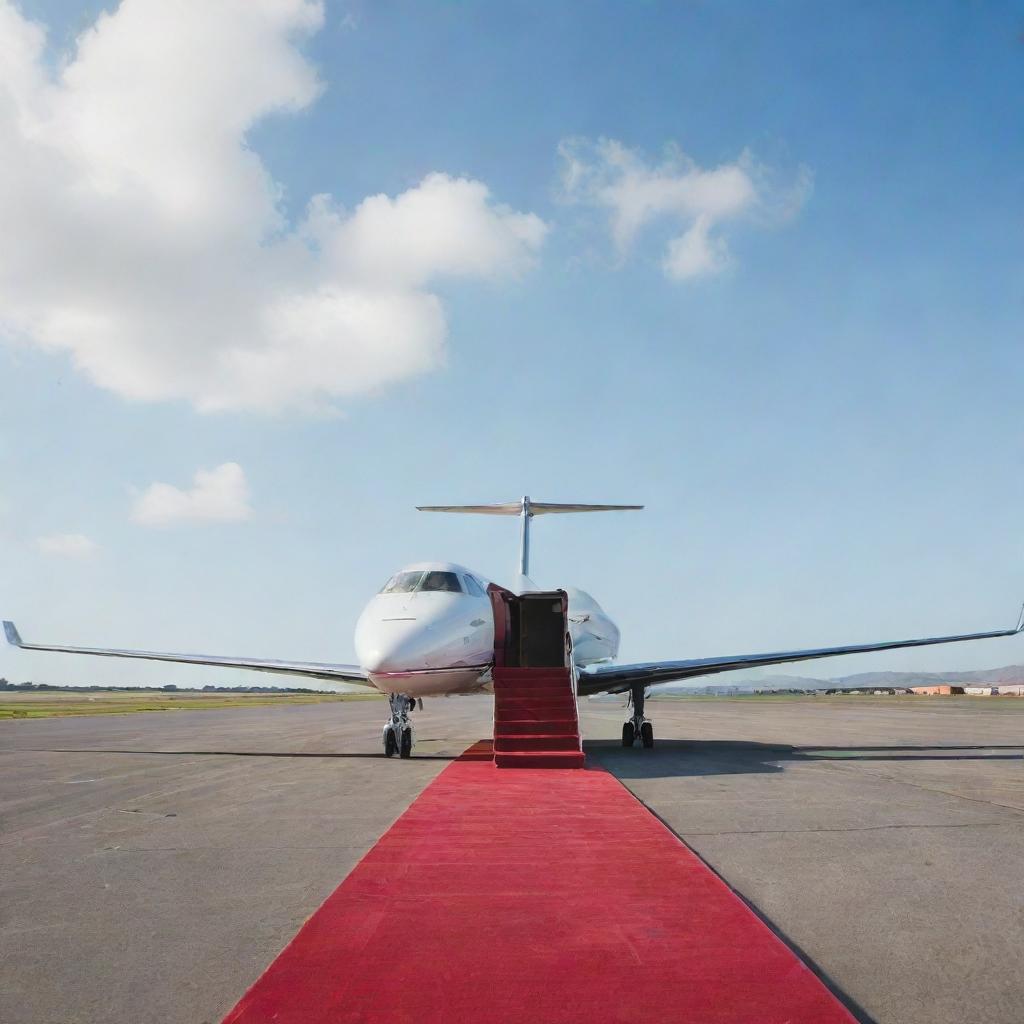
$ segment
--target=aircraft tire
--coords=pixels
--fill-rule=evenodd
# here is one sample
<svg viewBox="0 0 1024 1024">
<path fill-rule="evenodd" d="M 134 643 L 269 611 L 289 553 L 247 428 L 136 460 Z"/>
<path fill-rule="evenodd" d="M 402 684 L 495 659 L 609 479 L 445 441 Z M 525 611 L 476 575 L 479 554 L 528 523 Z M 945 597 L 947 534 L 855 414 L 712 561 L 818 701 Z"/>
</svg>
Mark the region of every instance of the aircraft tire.
<svg viewBox="0 0 1024 1024">
<path fill-rule="evenodd" d="M 391 758 L 398 752 L 393 730 L 392 729 L 388 729 L 385 734 L 384 743 L 384 752 L 386 757 Z"/>
<path fill-rule="evenodd" d="M 632 722 L 624 722 L 622 729 L 622 746 L 628 748 L 633 746 L 635 738 L 635 730 Z"/>
<path fill-rule="evenodd" d="M 649 749 L 654 747 L 654 741 L 653 726 L 651 722 L 644 722 L 641 727 L 641 738 L 643 747 Z"/>
<path fill-rule="evenodd" d="M 400 748 L 400 758 L 407 759 L 411 757 L 412 747 L 412 729 L 405 729 L 402 733 Z"/>
</svg>

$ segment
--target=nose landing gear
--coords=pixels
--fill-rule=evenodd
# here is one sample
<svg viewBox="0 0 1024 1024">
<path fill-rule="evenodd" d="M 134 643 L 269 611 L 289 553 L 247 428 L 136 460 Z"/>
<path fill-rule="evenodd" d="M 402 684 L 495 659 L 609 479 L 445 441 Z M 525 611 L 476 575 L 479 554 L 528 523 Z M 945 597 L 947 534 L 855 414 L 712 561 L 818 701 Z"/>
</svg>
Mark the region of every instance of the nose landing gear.
<svg viewBox="0 0 1024 1024">
<path fill-rule="evenodd" d="M 654 744 L 653 724 L 644 717 L 645 688 L 641 685 L 632 687 L 629 704 L 633 709 L 633 714 L 622 726 L 622 743 L 623 747 L 631 748 L 639 737 L 644 748 L 653 748 Z"/>
<path fill-rule="evenodd" d="M 408 714 L 417 706 L 414 698 L 399 694 L 390 694 L 389 698 L 391 717 L 383 728 L 382 735 L 385 756 L 391 758 L 397 753 L 403 760 L 411 757 L 413 742 L 413 728 Z"/>
</svg>

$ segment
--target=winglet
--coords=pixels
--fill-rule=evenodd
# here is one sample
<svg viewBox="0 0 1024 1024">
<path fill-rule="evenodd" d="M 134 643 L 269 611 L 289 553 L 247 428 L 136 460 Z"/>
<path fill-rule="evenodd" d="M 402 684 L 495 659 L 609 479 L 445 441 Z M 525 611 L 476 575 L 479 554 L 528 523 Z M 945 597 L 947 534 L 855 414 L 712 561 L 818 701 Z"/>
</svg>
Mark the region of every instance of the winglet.
<svg viewBox="0 0 1024 1024">
<path fill-rule="evenodd" d="M 3 623 L 5 635 L 8 643 L 16 647 L 22 647 L 22 640 L 13 622 L 5 620 Z"/>
<path fill-rule="evenodd" d="M 1022 606 L 1020 614 L 1015 631 L 1017 633 L 1024 632 L 1024 604 Z"/>
</svg>

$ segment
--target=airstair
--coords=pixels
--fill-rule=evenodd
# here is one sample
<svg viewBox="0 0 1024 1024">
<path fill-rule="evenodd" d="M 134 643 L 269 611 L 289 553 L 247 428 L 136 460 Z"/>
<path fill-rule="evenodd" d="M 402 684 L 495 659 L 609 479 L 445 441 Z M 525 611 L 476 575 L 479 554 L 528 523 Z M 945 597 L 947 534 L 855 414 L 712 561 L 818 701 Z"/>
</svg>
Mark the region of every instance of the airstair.
<svg viewBox="0 0 1024 1024">
<path fill-rule="evenodd" d="M 576 701 L 568 668 L 506 668 L 495 670 L 494 755 L 497 768 L 582 768 L 584 763 L 580 739 Z"/>
<path fill-rule="evenodd" d="M 494 724 L 494 757 L 497 768 L 583 768 L 584 756 L 581 747 L 576 698 L 568 656 L 567 631 L 567 601 L 564 591 L 518 594 L 491 585 L 490 590 L 495 613 Z"/>
</svg>

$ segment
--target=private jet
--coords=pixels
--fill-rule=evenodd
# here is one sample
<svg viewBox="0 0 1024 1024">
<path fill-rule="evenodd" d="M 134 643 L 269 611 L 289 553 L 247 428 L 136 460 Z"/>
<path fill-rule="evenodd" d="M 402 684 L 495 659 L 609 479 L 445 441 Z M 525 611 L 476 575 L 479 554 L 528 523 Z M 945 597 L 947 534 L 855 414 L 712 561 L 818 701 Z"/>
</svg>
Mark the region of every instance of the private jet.
<svg viewBox="0 0 1024 1024">
<path fill-rule="evenodd" d="M 417 506 L 420 511 L 518 517 L 520 524 L 520 551 L 516 585 L 508 590 L 463 566 L 447 562 L 418 562 L 397 571 L 368 603 L 356 623 L 354 642 L 359 665 L 273 660 L 23 642 L 13 622 L 3 622 L 7 641 L 20 649 L 232 668 L 367 686 L 389 696 L 390 715 L 381 732 L 385 755 L 410 758 L 415 740 L 410 712 L 426 697 L 492 691 L 495 664 L 524 666 L 563 665 L 570 669 L 576 697 L 626 693 L 631 714 L 621 729 L 623 746 L 654 747 L 653 723 L 645 716 L 645 700 L 649 687 L 723 672 L 852 654 L 1006 637 L 1024 632 L 1024 607 L 1014 628 L 957 635 L 696 659 L 616 664 L 620 635 L 617 626 L 592 596 L 576 588 L 545 592 L 529 578 L 530 526 L 534 517 L 552 514 L 636 510 L 644 506 L 534 502 L 527 495 L 517 501 L 491 505 Z"/>
</svg>

